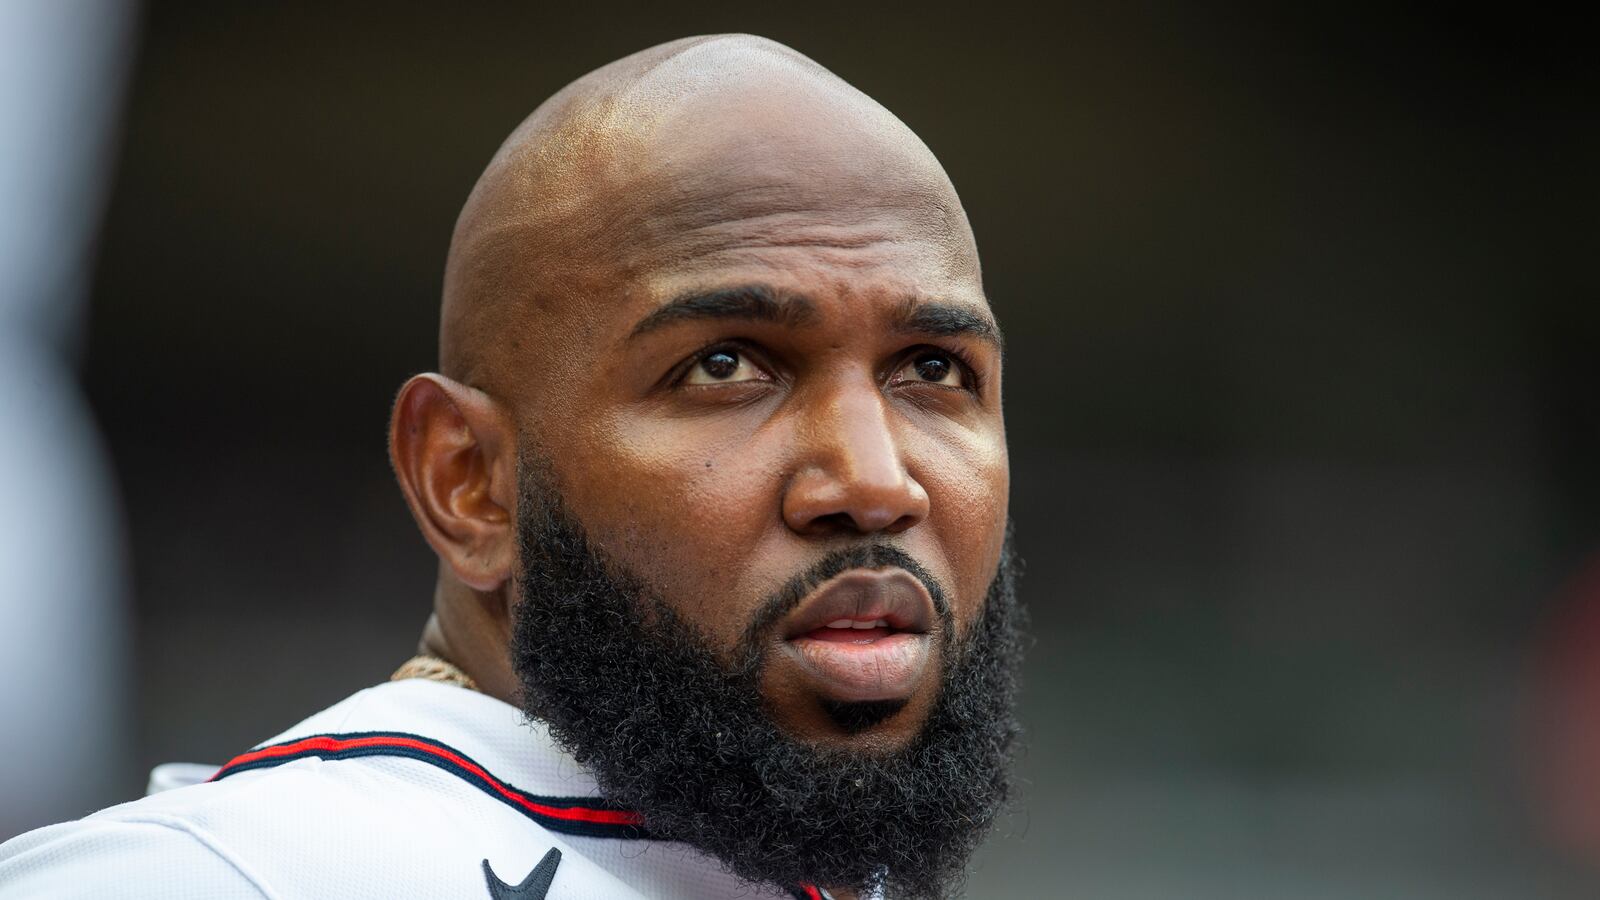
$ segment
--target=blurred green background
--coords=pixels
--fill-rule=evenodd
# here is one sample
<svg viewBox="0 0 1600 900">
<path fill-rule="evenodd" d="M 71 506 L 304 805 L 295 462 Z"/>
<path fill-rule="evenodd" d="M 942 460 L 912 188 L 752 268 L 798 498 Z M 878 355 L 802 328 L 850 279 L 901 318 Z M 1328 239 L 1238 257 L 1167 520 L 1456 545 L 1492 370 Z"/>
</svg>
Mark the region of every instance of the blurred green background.
<svg viewBox="0 0 1600 900">
<path fill-rule="evenodd" d="M 390 479 L 383 443 L 391 395 L 409 374 L 432 367 L 442 263 L 457 208 L 501 138 L 543 98 L 585 71 L 650 44 L 693 33 L 748 30 L 791 44 L 881 101 L 922 136 L 950 171 L 978 234 L 988 292 L 1008 334 L 1007 408 L 1018 533 L 1036 632 L 1023 714 L 1030 733 L 1019 810 L 984 851 L 968 888 L 972 897 L 1175 898 L 1580 898 L 1600 895 L 1600 855 L 1575 849 L 1540 797 L 1542 658 L 1582 597 L 1565 588 L 1600 546 L 1600 306 L 1597 302 L 1597 82 L 1591 34 L 1519 9 L 1491 14 L 1323 3 L 1272 6 L 941 4 L 283 4 L 154 2 L 144 8 L 94 282 L 84 381 L 120 477 L 135 578 L 137 741 L 118 799 L 138 794 L 148 765 L 176 758 L 219 762 L 389 672 L 410 653 L 430 604 L 434 565 Z"/>
</svg>

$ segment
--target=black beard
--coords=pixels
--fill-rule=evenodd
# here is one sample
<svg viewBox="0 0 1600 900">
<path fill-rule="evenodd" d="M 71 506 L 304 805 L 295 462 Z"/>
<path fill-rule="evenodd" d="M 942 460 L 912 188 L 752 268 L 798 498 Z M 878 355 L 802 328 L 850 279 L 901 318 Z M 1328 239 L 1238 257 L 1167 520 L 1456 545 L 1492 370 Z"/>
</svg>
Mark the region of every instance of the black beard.
<svg viewBox="0 0 1600 900">
<path fill-rule="evenodd" d="M 830 554 L 761 606 L 732 670 L 720 663 L 705 637 L 670 609 L 645 582 L 590 547 L 580 524 L 566 511 L 542 466 L 526 460 L 519 468 L 520 567 L 512 655 L 526 715 L 546 722 L 557 743 L 594 775 L 605 798 L 640 812 L 651 836 L 689 844 L 719 859 L 729 872 L 752 882 L 885 890 L 895 898 L 941 898 L 960 891 L 967 861 L 1006 804 L 1012 751 L 1020 728 L 1013 713 L 1022 650 L 1010 531 L 979 620 L 958 640 L 937 583 L 903 551 L 877 542 Z M 754 637 L 822 580 L 847 568 L 899 565 L 923 580 L 937 599 L 944 639 L 940 693 L 920 734 L 899 752 L 871 754 L 805 745 L 783 733 L 764 710 L 758 686 L 763 651 Z M 830 711 L 842 725 L 868 728 L 897 711 L 857 704 Z"/>
</svg>

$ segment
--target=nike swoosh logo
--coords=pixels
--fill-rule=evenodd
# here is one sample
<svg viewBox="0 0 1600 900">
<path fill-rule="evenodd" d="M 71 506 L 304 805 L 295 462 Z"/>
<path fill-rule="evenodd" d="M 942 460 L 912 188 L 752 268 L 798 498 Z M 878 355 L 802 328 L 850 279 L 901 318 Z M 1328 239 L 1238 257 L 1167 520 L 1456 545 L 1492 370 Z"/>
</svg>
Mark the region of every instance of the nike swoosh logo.
<svg viewBox="0 0 1600 900">
<path fill-rule="evenodd" d="M 488 860 L 484 858 L 482 865 L 490 896 L 494 900 L 545 900 L 561 858 L 559 849 L 552 847 L 521 883 L 513 887 L 500 880 L 493 871 Z"/>
</svg>

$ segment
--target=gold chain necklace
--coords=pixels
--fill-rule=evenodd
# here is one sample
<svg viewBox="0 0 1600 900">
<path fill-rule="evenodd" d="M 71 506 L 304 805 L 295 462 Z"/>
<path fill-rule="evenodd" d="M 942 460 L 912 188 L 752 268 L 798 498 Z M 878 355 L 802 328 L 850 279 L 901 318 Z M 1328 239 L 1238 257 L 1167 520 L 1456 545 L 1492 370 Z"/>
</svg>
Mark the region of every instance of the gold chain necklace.
<svg viewBox="0 0 1600 900">
<path fill-rule="evenodd" d="M 421 678 L 453 685 L 474 691 L 480 690 L 474 680 L 458 667 L 448 661 L 434 656 L 424 654 L 415 656 L 403 663 L 388 679 L 392 682 L 415 678 Z"/>
</svg>

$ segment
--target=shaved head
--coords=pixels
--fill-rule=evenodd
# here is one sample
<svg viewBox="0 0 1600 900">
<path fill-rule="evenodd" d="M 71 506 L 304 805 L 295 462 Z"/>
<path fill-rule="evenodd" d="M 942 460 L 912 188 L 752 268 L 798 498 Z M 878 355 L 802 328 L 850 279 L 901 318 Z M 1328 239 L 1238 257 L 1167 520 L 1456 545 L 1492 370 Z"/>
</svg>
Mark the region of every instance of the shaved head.
<svg viewBox="0 0 1600 900">
<path fill-rule="evenodd" d="M 690 37 L 650 48 L 605 66 L 573 82 L 541 105 L 508 137 L 478 180 L 457 222 L 446 268 L 440 336 L 440 364 L 445 375 L 489 390 L 504 369 L 505 331 L 560 304 L 605 304 L 621 280 L 640 290 L 669 290 L 670 275 L 682 275 L 748 243 L 734 226 L 760 221 L 769 240 L 826 247 L 897 238 L 874 225 L 887 214 L 902 228 L 907 214 L 921 222 L 953 275 L 977 276 L 977 253 L 961 204 L 941 166 L 921 140 L 887 109 L 803 55 L 774 41 L 746 34 Z"/>
</svg>

